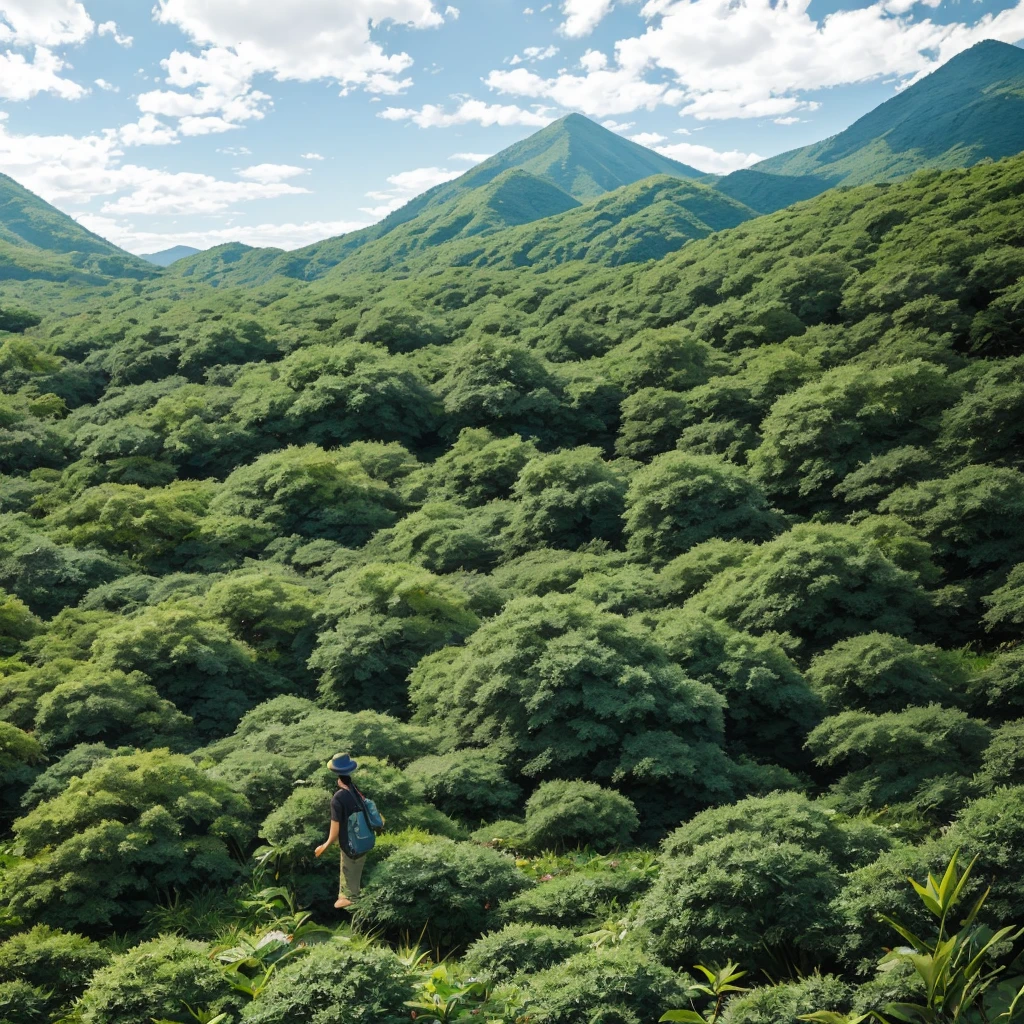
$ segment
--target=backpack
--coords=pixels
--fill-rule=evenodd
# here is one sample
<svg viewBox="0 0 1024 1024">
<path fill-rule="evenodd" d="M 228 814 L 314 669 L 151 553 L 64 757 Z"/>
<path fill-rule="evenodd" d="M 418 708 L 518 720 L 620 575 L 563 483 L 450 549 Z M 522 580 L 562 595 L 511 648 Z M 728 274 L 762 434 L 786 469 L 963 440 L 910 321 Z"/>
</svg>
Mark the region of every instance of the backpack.
<svg viewBox="0 0 1024 1024">
<path fill-rule="evenodd" d="M 363 856 L 374 847 L 377 832 L 384 829 L 384 820 L 373 801 L 366 798 L 353 786 L 352 791 L 360 808 L 357 812 L 350 814 L 347 821 L 347 853 L 351 856 Z"/>
</svg>

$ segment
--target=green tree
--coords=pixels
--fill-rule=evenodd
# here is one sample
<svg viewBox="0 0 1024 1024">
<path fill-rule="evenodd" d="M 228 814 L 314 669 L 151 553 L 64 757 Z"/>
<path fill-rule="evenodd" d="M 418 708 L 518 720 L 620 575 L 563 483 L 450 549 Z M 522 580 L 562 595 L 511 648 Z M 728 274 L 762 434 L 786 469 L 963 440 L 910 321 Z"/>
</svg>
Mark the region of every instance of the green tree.
<svg viewBox="0 0 1024 1024">
<path fill-rule="evenodd" d="M 490 749 L 470 749 L 431 754 L 411 762 L 406 771 L 423 789 L 428 799 L 445 813 L 466 821 L 487 820 L 507 815 L 519 804 L 521 794 L 520 787 L 509 779 L 509 773 L 498 752 Z"/>
<path fill-rule="evenodd" d="M 79 1005 L 83 1024 L 150 1024 L 155 1019 L 187 1019 L 188 1007 L 214 1013 L 238 1009 L 243 1004 L 240 995 L 232 990 L 223 971 L 208 955 L 203 944 L 176 936 L 164 936 L 141 943 L 115 956 L 109 964 L 96 972 Z"/>
<path fill-rule="evenodd" d="M 899 635 L 913 632 L 915 625 L 929 610 L 928 600 L 915 575 L 899 567 L 874 543 L 855 527 L 829 524 L 800 524 L 770 543 L 757 547 L 737 566 L 723 570 L 685 605 L 687 609 L 705 613 L 751 633 L 786 632 L 798 638 L 810 649 L 821 648 L 841 638 L 876 631 Z"/>
<path fill-rule="evenodd" d="M 444 840 L 427 844 L 416 844 L 397 850 L 375 871 L 360 900 L 359 916 L 370 925 L 384 929 L 393 934 L 418 933 L 428 928 L 438 941 L 450 946 L 481 935 L 496 924 L 501 903 L 528 887 L 529 882 L 509 856 L 474 844 Z"/>
<path fill-rule="evenodd" d="M 101 671 L 142 672 L 159 694 L 192 719 L 199 736 L 223 735 L 231 731 L 243 714 L 258 702 L 286 688 L 285 680 L 260 661 L 249 647 L 234 638 L 226 628 L 185 605 L 170 604 L 147 608 L 131 618 L 112 624 L 97 635 L 91 651 L 94 663 Z"/>
<path fill-rule="evenodd" d="M 879 714 L 851 710 L 826 719 L 809 736 L 807 744 L 821 768 L 845 770 L 846 774 L 833 786 L 831 802 L 850 813 L 910 802 L 919 812 L 940 816 L 963 802 L 970 792 L 969 774 L 980 767 L 982 756 L 991 739 L 991 730 L 982 722 L 968 717 L 963 711 L 932 705 Z"/>
<path fill-rule="evenodd" d="M 422 660 L 411 675 L 411 695 L 418 720 L 436 726 L 448 748 L 495 746 L 517 761 L 523 774 L 538 778 L 581 777 L 600 782 L 626 780 L 671 793 L 689 808 L 711 802 L 729 792 L 728 763 L 722 754 L 722 701 L 711 688 L 686 677 L 643 628 L 577 597 L 552 594 L 542 598 L 521 598 L 508 603 L 502 613 L 479 628 L 462 648 L 447 648 Z"/>
<path fill-rule="evenodd" d="M 716 457 L 689 455 L 683 452 L 671 452 L 659 456 L 632 476 L 625 500 L 625 529 L 630 556 L 637 560 L 663 563 L 697 545 L 714 537 L 726 539 L 767 540 L 782 528 L 782 519 L 769 508 L 764 495 L 743 470 Z"/>
<path fill-rule="evenodd" d="M 42 803 L 14 823 L 14 834 L 27 858 L 8 872 L 4 888 L 9 907 L 24 920 L 54 925 L 89 928 L 136 923 L 161 893 L 227 883 L 237 877 L 238 865 L 231 853 L 248 839 L 248 808 L 244 800 L 207 776 L 187 757 L 160 750 L 103 758 L 79 778 L 74 778 L 59 795 Z"/>
<path fill-rule="evenodd" d="M 983 620 L 987 629 L 1012 631 L 1015 635 L 1024 636 L 1024 562 L 1020 562 L 1011 569 L 1004 583 L 982 600 L 987 609 Z"/>
<path fill-rule="evenodd" d="M 960 701 L 967 682 L 967 674 L 961 657 L 931 645 L 915 645 L 903 638 L 881 633 L 872 633 L 841 641 L 813 659 L 807 671 L 807 679 L 832 713 L 850 710 L 859 710 L 875 713 L 898 712 L 910 705 L 955 704 Z"/>
<path fill-rule="evenodd" d="M 531 549 L 540 545 L 574 549 L 592 540 L 616 541 L 620 535 L 625 483 L 621 474 L 603 460 L 599 449 L 586 447 L 566 450 L 535 458 L 522 469 L 512 491 L 516 503 L 510 525 L 510 533 L 513 543 L 522 549 Z"/>
<path fill-rule="evenodd" d="M 808 759 L 803 747 L 807 736 L 824 715 L 824 707 L 788 654 L 773 640 L 736 631 L 726 624 L 694 612 L 671 608 L 658 617 L 654 635 L 661 648 L 691 677 L 712 687 L 725 698 L 725 735 L 727 749 L 768 762 L 795 768 L 806 768 Z"/>
<path fill-rule="evenodd" d="M 894 447 L 932 443 L 937 432 L 942 411 L 955 400 L 956 390 L 941 367 L 918 359 L 903 364 L 872 369 L 855 365 L 838 367 L 777 401 L 762 425 L 763 442 L 750 456 L 751 472 L 772 496 L 777 495 L 802 508 L 828 507 L 831 489 L 864 462 Z"/>
<path fill-rule="evenodd" d="M 373 563 L 343 577 L 327 596 L 320 617 L 328 626 L 320 632 L 309 665 L 320 674 L 319 692 L 326 703 L 355 710 L 370 708 L 400 713 L 406 706 L 407 676 L 425 654 L 469 636 L 480 622 L 469 608 L 467 596 L 455 586 L 425 570 L 407 565 Z"/>
<path fill-rule="evenodd" d="M 311 444 L 301 447 L 290 447 L 261 457 L 251 464 L 235 470 L 226 480 L 222 490 L 210 505 L 210 516 L 234 518 L 253 523 L 270 531 L 271 535 L 297 533 L 311 537 L 328 537 L 350 546 L 360 546 L 375 530 L 392 524 L 401 501 L 387 485 L 370 477 L 360 463 L 341 449 L 328 452 Z"/>
<path fill-rule="evenodd" d="M 99 670 L 88 664 L 74 670 L 69 678 L 39 698 L 35 722 L 35 738 L 48 750 L 64 750 L 83 742 L 122 744 L 143 747 L 160 746 L 179 747 L 190 738 L 193 723 L 169 701 L 163 699 L 142 674 Z"/>
<path fill-rule="evenodd" d="M 632 833 L 639 827 L 639 818 L 634 803 L 623 795 L 590 782 L 559 779 L 541 783 L 525 803 L 525 834 L 528 847 L 533 850 L 564 850 L 579 846 L 587 846 L 597 850 L 607 850 L 630 845 Z"/>
</svg>

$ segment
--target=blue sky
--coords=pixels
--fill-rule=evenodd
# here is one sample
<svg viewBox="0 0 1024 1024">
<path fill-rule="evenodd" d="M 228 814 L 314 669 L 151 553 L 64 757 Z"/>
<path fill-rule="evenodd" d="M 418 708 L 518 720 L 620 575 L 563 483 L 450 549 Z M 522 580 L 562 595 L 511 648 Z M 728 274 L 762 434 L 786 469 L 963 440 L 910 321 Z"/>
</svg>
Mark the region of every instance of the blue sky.
<svg viewBox="0 0 1024 1024">
<path fill-rule="evenodd" d="M 815 0 L 454 0 L 155 0 L 0 0 L 0 169 L 101 234 L 137 253 L 181 243 L 203 247 L 233 240 L 291 248 L 372 222 L 416 194 L 570 111 L 580 111 L 615 131 L 703 170 L 720 173 L 835 133 L 909 83 L 985 37 L 1017 43 L 1024 39 L 1024 0 L 879 0 L 871 4 Z"/>
</svg>

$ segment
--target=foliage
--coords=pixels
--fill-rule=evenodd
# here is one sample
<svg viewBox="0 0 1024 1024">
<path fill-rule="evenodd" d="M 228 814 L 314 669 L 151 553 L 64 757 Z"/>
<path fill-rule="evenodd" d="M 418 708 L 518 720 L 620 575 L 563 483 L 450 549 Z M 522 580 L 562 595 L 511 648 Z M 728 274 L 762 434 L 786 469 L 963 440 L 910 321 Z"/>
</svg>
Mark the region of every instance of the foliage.
<svg viewBox="0 0 1024 1024">
<path fill-rule="evenodd" d="M 427 844 L 414 844 L 398 850 L 387 859 L 364 889 L 359 904 L 359 916 L 370 925 L 382 928 L 393 934 L 404 933 L 417 934 L 426 928 L 440 941 L 448 945 L 484 934 L 495 921 L 502 903 L 527 887 L 529 882 L 507 855 L 468 843 L 443 841 Z"/>
<path fill-rule="evenodd" d="M 233 992 L 222 972 L 209 958 L 203 944 L 173 936 L 164 936 L 138 945 L 114 957 L 109 964 L 96 972 L 83 997 L 80 1011 L 83 1024 L 150 1024 L 154 1018 L 183 1022 L 188 1020 L 190 1007 L 218 1012 L 241 1006 L 240 998 Z"/>
<path fill-rule="evenodd" d="M 405 771 L 421 785 L 427 798 L 445 813 L 466 821 L 485 820 L 512 810 L 520 801 L 520 787 L 508 779 L 507 771 L 499 755 L 494 751 L 483 749 L 464 749 L 441 754 L 428 755 L 413 762 Z"/>
<path fill-rule="evenodd" d="M 568 929 L 549 925 L 524 924 L 510 923 L 477 939 L 466 951 L 463 961 L 468 970 L 480 973 L 495 981 L 503 981 L 519 975 L 530 975 L 564 961 L 570 956 L 584 950 L 586 942 Z"/>
<path fill-rule="evenodd" d="M 26 858 L 11 870 L 4 881 L 5 894 L 13 909 L 27 920 L 55 925 L 90 928 L 138 920 L 160 892 L 234 880 L 239 870 L 231 852 L 248 839 L 247 806 L 243 798 L 210 779 L 186 757 L 159 750 L 102 758 L 80 777 L 74 778 L 58 795 L 39 804 L 14 824 L 15 837 Z"/>
<path fill-rule="evenodd" d="M 525 808 L 525 835 L 528 850 L 557 850 L 575 846 L 588 846 L 600 851 L 629 845 L 631 836 L 640 823 L 634 803 L 622 794 L 581 780 L 552 780 L 540 784 L 527 801 Z"/>
</svg>

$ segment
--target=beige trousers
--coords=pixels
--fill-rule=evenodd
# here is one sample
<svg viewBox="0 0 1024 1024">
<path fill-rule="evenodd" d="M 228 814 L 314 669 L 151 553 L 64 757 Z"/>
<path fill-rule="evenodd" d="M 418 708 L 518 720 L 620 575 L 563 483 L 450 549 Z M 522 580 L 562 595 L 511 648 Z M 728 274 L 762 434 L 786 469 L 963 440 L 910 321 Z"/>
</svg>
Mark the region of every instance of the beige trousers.
<svg viewBox="0 0 1024 1024">
<path fill-rule="evenodd" d="M 351 857 L 342 848 L 340 858 L 339 899 L 346 896 L 352 900 L 359 895 L 361 884 L 361 878 L 366 857 L 365 854 L 358 857 Z"/>
</svg>

